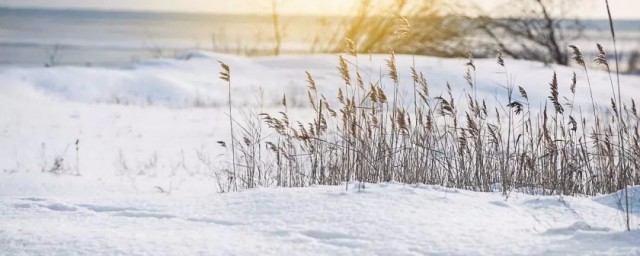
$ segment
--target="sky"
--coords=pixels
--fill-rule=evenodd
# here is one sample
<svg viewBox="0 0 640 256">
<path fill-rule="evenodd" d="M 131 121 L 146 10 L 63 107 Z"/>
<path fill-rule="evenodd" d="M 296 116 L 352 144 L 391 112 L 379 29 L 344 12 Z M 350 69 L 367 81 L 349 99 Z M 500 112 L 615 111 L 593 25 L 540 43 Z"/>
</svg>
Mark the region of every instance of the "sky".
<svg viewBox="0 0 640 256">
<path fill-rule="evenodd" d="M 271 0 L 265 0 L 0 0 L 0 6 L 9 7 L 27 7 L 73 9 L 96 9 L 152 11 L 187 12 L 239 13 L 251 13 L 268 14 L 271 10 Z M 349 11 L 351 6 L 360 0 L 277 0 L 280 4 L 281 14 L 336 14 L 340 15 L 345 14 Z M 613 15 L 618 19 L 640 19 L 640 0 L 610 0 Z M 580 11 L 581 17 L 586 18 L 605 18 L 604 0 L 579 0 L 584 9 Z M 474 3 L 487 10 L 501 6 L 505 0 L 458 0 L 459 2 Z"/>
</svg>

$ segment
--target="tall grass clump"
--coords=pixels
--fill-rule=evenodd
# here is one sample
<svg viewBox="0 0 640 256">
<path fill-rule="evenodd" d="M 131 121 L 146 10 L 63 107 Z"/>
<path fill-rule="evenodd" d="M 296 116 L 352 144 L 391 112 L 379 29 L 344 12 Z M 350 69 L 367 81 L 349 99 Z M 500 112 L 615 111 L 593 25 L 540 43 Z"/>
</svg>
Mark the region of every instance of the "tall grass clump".
<svg viewBox="0 0 640 256">
<path fill-rule="evenodd" d="M 245 139 L 244 143 L 233 143 L 249 162 L 238 164 L 233 156 L 234 177 L 242 177 L 238 187 L 249 188 L 270 184 L 285 187 L 298 187 L 321 185 L 357 184 L 357 189 L 365 189 L 365 184 L 394 181 L 409 184 L 432 184 L 477 191 L 502 191 L 506 197 L 509 191 L 551 195 L 596 195 L 624 190 L 628 224 L 628 208 L 627 186 L 640 184 L 640 120 L 635 100 L 623 101 L 619 79 L 615 83 L 605 48 L 598 43 L 594 62 L 608 71 L 612 95 L 607 103 L 597 102 L 593 95 L 593 88 L 602 84 L 592 84 L 586 57 L 578 47 L 572 45 L 573 59 L 586 77 L 591 103 L 590 109 L 575 105 L 578 81 L 577 74 L 573 73 L 568 84 L 562 84 L 556 72 L 550 73 L 547 82 L 548 96 L 538 108 L 534 107 L 525 88 L 518 86 L 509 71 L 509 64 L 501 52 L 497 53 L 496 67 L 504 73 L 504 96 L 494 99 L 478 98 L 479 85 L 476 81 L 476 67 L 472 54 L 468 53 L 464 86 L 447 84 L 443 92 L 434 92 L 430 87 L 428 76 L 413 65 L 407 70 L 399 68 L 394 50 L 390 50 L 379 79 L 364 79 L 359 66 L 360 45 L 348 39 L 346 52 L 338 57 L 336 68 L 341 84 L 320 85 L 308 71 L 301 78 L 306 79 L 308 104 L 313 114 L 303 121 L 291 120 L 286 94 L 281 99 L 281 110 L 277 113 L 260 113 L 261 118 L 274 135 L 267 137 L 253 134 L 254 140 Z M 323 85 L 338 88 L 336 95 L 321 94 Z M 229 69 L 223 65 L 223 80 L 230 82 Z M 248 126 L 257 131 L 260 124 L 253 122 Z M 462 88 L 462 98 L 451 88 Z M 403 71 L 410 75 L 410 80 L 401 79 Z M 255 176 L 256 169 L 260 169 L 258 179 L 246 178 Z M 570 95 L 562 95 L 563 87 L 568 89 Z"/>
<path fill-rule="evenodd" d="M 274 136 L 263 138 L 269 157 L 274 161 L 257 161 L 265 169 L 274 170 L 269 178 L 277 185 L 287 187 L 349 184 L 356 181 L 359 189 L 364 189 L 364 184 L 394 181 L 410 184 L 434 184 L 477 191 L 519 191 L 538 194 L 591 195 L 614 192 L 640 182 L 640 177 L 636 171 L 640 164 L 640 136 L 638 128 L 638 113 L 635 101 L 622 102 L 616 90 L 609 103 L 600 105 L 593 98 L 591 110 L 584 111 L 574 104 L 577 87 L 577 73 L 572 75 L 570 84 L 563 85 L 555 72 L 549 75 L 548 86 L 549 96 L 539 109 L 533 108 L 526 90 L 516 85 L 508 71 L 508 62 L 498 52 L 497 65 L 505 74 L 505 95 L 495 103 L 477 97 L 478 85 L 475 80 L 475 64 L 471 55 L 467 63 L 466 84 L 462 103 L 455 97 L 451 85 L 447 85 L 446 90 L 435 94 L 431 89 L 426 75 L 414 66 L 405 71 L 411 74 L 411 81 L 402 81 L 394 52 L 389 53 L 385 69 L 380 75 L 387 78 L 387 89 L 380 78 L 376 81 L 365 81 L 359 71 L 357 50 L 353 48 L 344 56 L 339 56 L 336 68 L 342 82 L 333 100 L 319 91 L 323 85 L 318 84 L 311 73 L 305 73 L 309 108 L 314 112 L 305 122 L 291 120 L 286 95 L 281 100 L 282 111 L 276 114 L 264 113 L 260 115 L 268 127 L 275 132 Z M 600 46 L 600 53 L 594 60 L 605 68 L 608 63 L 604 48 Z M 584 67 L 584 57 L 576 46 L 574 60 Z M 247 177 L 248 166 L 238 165 L 238 176 Z M 262 184 L 243 180 L 242 187 L 254 187 Z M 571 95 L 560 95 L 562 85 L 569 89 Z M 249 143 L 239 144 L 244 152 Z M 411 96 L 401 95 L 407 88 Z"/>
</svg>

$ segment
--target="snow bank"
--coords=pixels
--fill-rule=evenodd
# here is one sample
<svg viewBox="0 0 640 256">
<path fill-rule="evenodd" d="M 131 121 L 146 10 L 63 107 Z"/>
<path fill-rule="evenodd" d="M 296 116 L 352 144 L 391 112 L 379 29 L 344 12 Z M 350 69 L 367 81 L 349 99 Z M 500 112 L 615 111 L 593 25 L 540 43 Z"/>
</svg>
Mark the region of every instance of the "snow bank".
<svg viewBox="0 0 640 256">
<path fill-rule="evenodd" d="M 611 193 L 613 194 L 599 196 L 594 199 L 595 201 L 612 208 L 617 209 L 622 211 L 626 208 L 626 204 L 628 200 L 630 212 L 636 215 L 640 215 L 640 186 L 631 186 L 627 189 L 626 193 L 628 193 L 628 198 L 625 198 L 625 191 L 621 190 L 616 193 Z"/>
<path fill-rule="evenodd" d="M 232 87 L 236 106 L 253 105 L 260 96 L 260 87 L 264 89 L 263 100 L 267 106 L 277 105 L 282 94 L 288 94 L 294 105 L 306 105 L 306 78 L 304 72 L 309 71 L 317 81 L 320 90 L 330 99 L 335 98 L 337 90 L 343 84 L 337 70 L 337 55 L 297 55 L 278 57 L 249 58 L 227 55 L 195 52 L 183 54 L 175 60 L 163 59 L 146 61 L 126 68 L 114 69 L 83 67 L 21 68 L 6 68 L 0 71 L 3 82 L 0 86 L 0 93 L 5 96 L 28 98 L 52 98 L 58 100 L 89 103 L 100 102 L 143 105 L 156 104 L 177 107 L 187 107 L 209 105 L 217 106 L 226 104 L 226 84 L 218 79 L 220 68 L 217 60 L 223 61 L 231 67 L 233 83 Z M 576 101 L 578 105 L 591 106 L 586 77 L 580 69 L 525 61 L 507 60 L 505 70 L 492 59 L 475 60 L 477 72 L 473 77 L 477 83 L 478 97 L 491 101 L 497 98 L 502 99 L 506 97 L 505 85 L 523 86 L 528 91 L 531 101 L 535 107 L 544 102 L 549 93 L 548 85 L 555 70 L 558 74 L 561 96 L 568 96 L 573 71 L 577 73 L 578 83 Z M 469 88 L 463 77 L 466 71 L 464 59 L 446 59 L 426 57 L 396 56 L 402 84 L 401 97 L 413 99 L 410 68 L 414 62 L 418 71 L 424 73 L 434 95 L 444 93 L 448 82 L 452 87 L 456 98 L 465 96 L 461 93 Z M 385 61 L 386 55 L 362 55 L 357 58 L 358 67 L 365 82 L 379 83 L 387 90 L 392 91 L 392 84 L 388 78 Z M 611 94 L 609 76 L 604 72 L 592 70 L 590 76 L 596 98 L 606 106 Z M 622 76 L 621 81 L 625 95 L 630 97 L 639 93 L 640 76 Z M 347 56 L 353 70 L 356 62 L 355 57 Z"/>
</svg>

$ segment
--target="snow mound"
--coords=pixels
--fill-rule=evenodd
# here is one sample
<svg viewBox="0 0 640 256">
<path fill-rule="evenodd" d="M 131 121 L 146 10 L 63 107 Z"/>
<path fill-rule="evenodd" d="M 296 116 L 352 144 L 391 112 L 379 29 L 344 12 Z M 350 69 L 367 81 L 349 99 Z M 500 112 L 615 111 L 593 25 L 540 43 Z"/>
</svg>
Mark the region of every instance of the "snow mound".
<svg viewBox="0 0 640 256">
<path fill-rule="evenodd" d="M 217 106 L 226 104 L 227 84 L 219 79 L 220 66 L 218 61 L 223 61 L 231 67 L 232 85 L 235 106 L 254 105 L 257 98 L 262 97 L 266 106 L 276 106 L 283 94 L 289 95 L 292 107 L 306 105 L 306 71 L 313 75 L 321 92 L 332 101 L 342 83 L 337 67 L 337 55 L 295 55 L 276 57 L 251 58 L 204 52 L 187 52 L 174 59 L 163 59 L 149 60 L 123 68 L 115 69 L 84 67 L 21 68 L 9 67 L 0 70 L 0 77 L 4 81 L 0 86 L 0 93 L 4 96 L 32 99 L 51 98 L 64 101 L 92 103 L 99 102 L 142 105 L 156 104 L 174 107 Z M 576 71 L 578 81 L 576 103 L 591 106 L 585 74 L 579 70 L 561 66 L 546 66 L 541 63 L 507 59 L 508 78 L 504 75 L 505 70 L 492 59 L 480 59 L 475 61 L 477 72 L 474 76 L 478 97 L 488 100 L 506 97 L 505 85 L 512 84 L 527 89 L 532 105 L 536 106 L 544 101 L 548 93 L 548 86 L 554 71 L 558 73 L 559 84 L 567 84 L 560 88 L 560 95 L 568 95 L 572 74 Z M 447 82 L 452 86 L 456 96 L 468 86 L 463 76 L 466 72 L 464 59 L 445 59 L 428 57 L 396 56 L 400 80 L 405 85 L 400 92 L 402 98 L 412 97 L 411 67 L 415 61 L 416 71 L 424 73 L 433 94 L 445 93 Z M 378 83 L 390 93 L 393 85 L 387 76 L 385 60 L 389 57 L 385 55 L 368 55 L 357 58 L 358 69 L 365 83 Z M 594 92 L 603 102 L 607 102 L 610 91 L 608 74 L 593 69 L 590 74 Z M 640 84 L 640 76 L 621 76 L 622 85 Z M 640 88 L 624 86 L 625 95 L 638 95 Z M 356 58 L 347 55 L 348 62 L 356 63 Z M 355 63 L 350 67 L 355 77 Z"/>
<path fill-rule="evenodd" d="M 628 196 L 628 200 L 625 197 L 625 190 L 619 190 L 618 192 L 606 195 L 599 196 L 594 199 L 595 201 L 612 208 L 619 209 L 626 209 L 627 200 L 629 204 L 630 213 L 640 217 L 640 186 L 631 186 L 627 188 Z"/>
</svg>

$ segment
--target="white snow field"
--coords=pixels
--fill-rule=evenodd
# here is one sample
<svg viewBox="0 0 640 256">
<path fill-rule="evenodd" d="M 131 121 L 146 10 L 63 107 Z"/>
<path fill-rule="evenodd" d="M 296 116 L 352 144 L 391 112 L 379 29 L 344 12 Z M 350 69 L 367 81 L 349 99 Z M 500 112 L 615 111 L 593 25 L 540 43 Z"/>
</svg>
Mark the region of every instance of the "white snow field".
<svg viewBox="0 0 640 256">
<path fill-rule="evenodd" d="M 220 194 L 213 171 L 228 166 L 226 151 L 216 143 L 229 139 L 226 85 L 218 79 L 219 59 L 230 65 L 236 117 L 264 112 L 276 112 L 283 93 L 288 94 L 291 116 L 304 118 L 307 112 L 305 70 L 314 75 L 320 90 L 331 100 L 341 84 L 335 55 L 327 55 L 248 58 L 217 54 L 191 53 L 172 60 L 153 60 L 118 69 L 92 67 L 0 68 L 0 255 L 640 255 L 640 187 L 630 187 L 631 220 L 632 232 L 625 231 L 619 193 L 592 198 L 527 195 L 512 192 L 507 199 L 500 193 L 479 193 L 427 185 L 367 184 L 365 189 L 322 186 L 296 189 L 268 187 L 245 191 Z M 544 104 L 553 72 L 558 72 L 561 95 L 568 95 L 572 72 L 578 74 L 577 103 L 585 114 L 591 105 L 584 72 L 579 69 L 522 61 L 506 60 L 507 72 L 492 59 L 476 60 L 478 97 L 487 99 L 489 104 L 501 105 L 507 81 L 526 88 L 533 105 Z M 448 81 L 459 98 L 467 86 L 463 77 L 467 60 L 404 56 L 397 56 L 401 81 L 411 82 L 409 68 L 415 60 L 417 70 L 425 73 L 434 96 L 444 92 Z M 358 64 L 366 82 L 381 82 L 389 90 L 391 86 L 385 70 L 385 55 L 359 56 Z M 589 74 L 598 101 L 605 107 L 611 94 L 608 73 L 592 70 Z M 640 76 L 620 76 L 625 102 L 640 94 Z"/>
<path fill-rule="evenodd" d="M 633 232 L 624 232 L 621 223 L 622 216 L 616 209 L 616 196 L 607 196 L 595 199 L 530 196 L 514 194 L 507 201 L 498 193 L 479 193 L 428 186 L 414 186 L 395 184 L 368 185 L 365 191 L 359 192 L 355 189 L 345 192 L 343 187 L 317 187 L 294 189 L 266 188 L 234 193 L 184 196 L 125 190 L 117 191 L 110 185 L 85 178 L 21 175 L 3 177 L 0 204 L 0 248 L 3 255 L 221 255 L 537 255 L 636 255 L 640 253 L 640 233 L 635 227 Z M 31 183 L 14 190 L 6 187 L 24 183 L 29 176 Z M 44 190 L 27 192 L 31 186 Z M 636 214 L 633 223 L 639 223 Z M 636 189 L 636 200 L 640 192 Z"/>
</svg>

